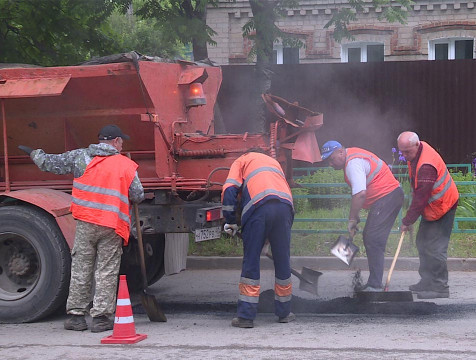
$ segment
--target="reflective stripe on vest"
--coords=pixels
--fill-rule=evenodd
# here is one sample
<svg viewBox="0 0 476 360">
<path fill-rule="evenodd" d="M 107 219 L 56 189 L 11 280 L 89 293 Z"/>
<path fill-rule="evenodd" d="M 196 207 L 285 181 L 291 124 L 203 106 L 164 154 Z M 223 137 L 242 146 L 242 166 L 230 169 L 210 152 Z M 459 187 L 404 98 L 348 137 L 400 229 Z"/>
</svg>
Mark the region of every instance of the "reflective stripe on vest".
<svg viewBox="0 0 476 360">
<path fill-rule="evenodd" d="M 127 245 L 130 232 L 129 200 L 128 198 L 129 188 L 134 178 L 137 167 L 136 163 L 124 156 L 118 154 L 106 157 L 96 156 L 87 166 L 83 175 L 75 179 L 73 183 L 72 200 L 71 209 L 73 217 L 79 220 L 115 229 L 116 233 L 124 239 L 124 243 Z"/>
<path fill-rule="evenodd" d="M 243 209 L 242 214 L 242 219 L 244 215 L 249 209 L 252 206 L 267 196 L 273 194 L 277 195 L 282 198 L 284 198 L 288 200 L 292 203 L 293 200 L 291 195 L 287 194 L 288 193 L 281 192 L 271 189 L 266 189 L 266 190 L 260 193 L 255 196 L 247 203 Z"/>
<path fill-rule="evenodd" d="M 76 181 L 73 181 L 73 187 L 79 190 L 84 191 L 101 195 L 106 195 L 115 197 L 119 199 L 127 208 L 129 208 L 129 203 L 128 196 L 123 195 L 118 191 L 100 187 L 82 184 Z M 116 206 L 96 202 L 73 198 L 73 202 L 78 205 L 95 209 L 110 211 L 118 214 L 119 218 L 125 221 L 130 225 L 130 219 L 128 213 L 121 212 L 120 208 Z"/>
<path fill-rule="evenodd" d="M 293 205 L 292 195 L 284 173 L 278 161 L 266 155 L 259 153 L 251 152 L 241 156 L 235 160 L 231 167 L 222 191 L 222 203 L 225 194 L 230 187 L 237 187 L 242 192 L 242 210 L 241 215 L 243 225 L 252 212 L 255 204 L 270 196 L 281 199 L 292 207 Z M 232 205 L 228 203 L 224 203 L 224 211 L 233 211 L 236 205 Z"/>
<path fill-rule="evenodd" d="M 422 150 L 416 166 L 416 172 L 414 175 L 409 161 L 408 163 L 409 173 L 414 189 L 418 184 L 418 171 L 424 164 L 433 166 L 437 172 L 437 178 L 432 189 L 431 195 L 426 206 L 423 211 L 423 217 L 429 221 L 434 221 L 439 219 L 449 211 L 454 205 L 458 201 L 459 195 L 457 188 L 443 160 L 437 151 L 433 149 L 430 145 L 421 140 Z"/>
<path fill-rule="evenodd" d="M 350 182 L 345 173 L 345 169 L 350 161 L 357 158 L 366 159 L 370 164 L 370 171 L 368 175 L 366 175 L 366 183 L 367 187 L 366 192 L 366 198 L 362 208 L 369 209 L 374 202 L 390 193 L 400 186 L 400 185 L 385 162 L 372 153 L 366 150 L 358 148 L 346 148 L 346 160 L 344 170 L 344 175 L 346 183 L 351 186 Z"/>
<path fill-rule="evenodd" d="M 354 158 L 363 158 L 374 162 L 376 165 L 373 170 L 371 168 L 371 172 L 367 175 L 366 180 L 366 185 L 368 186 L 374 178 L 382 168 L 383 164 L 382 160 L 378 158 L 375 158 L 371 155 L 366 154 L 362 153 L 354 153 L 352 154 L 347 156 L 346 159 L 346 163 L 347 163 Z"/>
</svg>

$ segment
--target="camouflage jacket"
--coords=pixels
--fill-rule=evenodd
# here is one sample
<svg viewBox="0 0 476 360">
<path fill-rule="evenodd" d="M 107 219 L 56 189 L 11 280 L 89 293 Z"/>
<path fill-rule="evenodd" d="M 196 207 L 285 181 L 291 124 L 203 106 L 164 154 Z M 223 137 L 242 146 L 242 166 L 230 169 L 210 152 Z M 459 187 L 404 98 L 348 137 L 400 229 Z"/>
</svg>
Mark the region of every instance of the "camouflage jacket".
<svg viewBox="0 0 476 360">
<path fill-rule="evenodd" d="M 38 149 L 31 152 L 30 156 L 34 162 L 41 170 L 61 175 L 72 173 L 75 178 L 77 178 L 83 175 L 87 166 L 95 156 L 111 156 L 119 153 L 115 147 L 105 143 L 101 143 L 97 144 L 92 144 L 87 148 L 83 148 L 70 151 L 60 154 L 47 154 L 42 149 Z M 132 202 L 139 203 L 144 199 L 144 190 L 136 171 L 135 177 L 130 186 L 129 191 L 129 198 Z"/>
</svg>

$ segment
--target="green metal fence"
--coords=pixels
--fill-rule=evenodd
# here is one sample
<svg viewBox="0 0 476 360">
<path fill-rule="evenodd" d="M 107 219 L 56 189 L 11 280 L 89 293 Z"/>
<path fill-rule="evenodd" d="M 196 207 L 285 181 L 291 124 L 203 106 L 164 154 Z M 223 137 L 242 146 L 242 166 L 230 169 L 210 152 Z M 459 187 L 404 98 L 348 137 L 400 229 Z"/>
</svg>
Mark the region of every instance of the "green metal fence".
<svg viewBox="0 0 476 360">
<path fill-rule="evenodd" d="M 350 202 L 351 196 L 350 189 L 346 183 L 298 183 L 302 188 L 346 188 L 350 191 L 345 194 L 294 194 L 293 199 L 345 199 Z M 348 218 L 297 218 L 293 220 L 295 224 L 302 223 L 343 223 L 342 230 L 336 229 L 292 229 L 292 233 L 309 234 L 319 233 L 322 234 L 343 234 L 348 231 L 345 230 Z M 453 233 L 476 233 L 476 217 L 455 217 Z M 308 168 L 293 168 L 295 176 L 292 177 L 296 180 L 301 179 L 302 177 L 311 175 L 315 172 L 322 169 L 326 169 L 325 167 L 315 168 L 310 167 Z M 406 165 L 395 165 L 391 168 L 398 180 L 408 178 L 408 169 Z M 447 164 L 448 169 L 452 172 L 462 171 L 464 173 L 471 173 L 472 169 L 470 164 Z M 476 187 L 476 181 L 455 181 L 456 186 L 472 185 Z M 476 193 L 460 193 L 460 200 L 466 198 L 476 198 Z M 467 222 L 474 223 L 474 228 L 468 228 L 460 229 L 460 222 Z M 401 224 L 402 214 L 401 210 L 396 220 Z M 392 229 L 392 233 L 399 233 L 398 229 Z M 404 198 L 408 199 L 411 195 L 406 193 Z M 362 228 L 366 219 L 362 217 Z"/>
</svg>

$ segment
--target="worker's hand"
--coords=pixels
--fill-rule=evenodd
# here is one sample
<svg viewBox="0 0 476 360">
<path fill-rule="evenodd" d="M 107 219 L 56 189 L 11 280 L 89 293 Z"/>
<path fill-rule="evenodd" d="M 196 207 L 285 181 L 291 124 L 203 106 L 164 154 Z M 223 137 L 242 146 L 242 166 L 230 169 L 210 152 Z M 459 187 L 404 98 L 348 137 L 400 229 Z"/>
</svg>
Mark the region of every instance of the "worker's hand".
<svg viewBox="0 0 476 360">
<path fill-rule="evenodd" d="M 33 149 L 27 146 L 21 145 L 19 145 L 18 148 L 23 151 L 29 155 L 30 155 L 33 150 Z"/>
<path fill-rule="evenodd" d="M 357 228 L 358 220 L 352 219 L 351 218 L 348 222 L 348 231 L 351 237 L 353 238 L 355 235 L 355 233 L 359 231 L 358 226 Z"/>
<path fill-rule="evenodd" d="M 227 222 L 224 226 L 224 232 L 230 235 L 231 236 L 235 236 L 235 235 L 238 230 L 238 225 L 236 224 L 229 224 Z"/>
<path fill-rule="evenodd" d="M 402 224 L 400 228 L 400 231 L 403 232 L 410 232 L 412 237 L 413 235 L 413 225 L 404 225 Z"/>
</svg>

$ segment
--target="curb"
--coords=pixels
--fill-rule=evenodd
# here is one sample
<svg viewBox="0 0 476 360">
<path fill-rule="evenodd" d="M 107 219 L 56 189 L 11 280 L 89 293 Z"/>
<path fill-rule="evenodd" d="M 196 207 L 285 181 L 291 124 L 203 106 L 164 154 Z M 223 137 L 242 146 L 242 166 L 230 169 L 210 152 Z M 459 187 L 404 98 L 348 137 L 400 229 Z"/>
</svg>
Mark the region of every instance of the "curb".
<svg viewBox="0 0 476 360">
<path fill-rule="evenodd" d="M 298 256 L 291 256 L 291 266 L 296 268 L 307 267 L 317 270 L 368 270 L 368 266 L 367 259 L 362 257 L 356 257 L 349 267 L 340 260 L 334 257 L 320 257 Z M 242 257 L 225 257 L 187 256 L 187 269 L 192 270 L 215 270 L 219 269 L 230 270 L 240 270 L 242 265 Z M 447 261 L 449 271 L 476 271 L 476 258 L 449 258 Z M 395 265 L 395 271 L 418 271 L 419 263 L 419 259 L 415 257 L 404 257 L 398 259 Z M 266 270 L 272 270 L 274 267 L 271 259 L 261 256 L 261 269 Z M 388 269 L 391 265 L 393 258 L 389 257 L 385 259 L 385 268 Z"/>
</svg>

